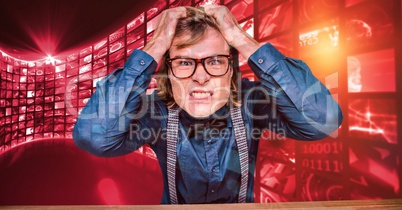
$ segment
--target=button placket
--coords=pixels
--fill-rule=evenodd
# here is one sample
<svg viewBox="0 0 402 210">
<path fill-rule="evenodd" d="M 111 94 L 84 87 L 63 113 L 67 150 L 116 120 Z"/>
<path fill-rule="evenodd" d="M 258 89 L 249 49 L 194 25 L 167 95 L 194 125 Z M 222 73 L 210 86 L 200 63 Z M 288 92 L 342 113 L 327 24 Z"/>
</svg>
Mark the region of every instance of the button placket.
<svg viewBox="0 0 402 210">
<path fill-rule="evenodd" d="M 209 170 L 209 184 L 207 196 L 206 201 L 210 202 L 216 199 L 219 176 L 219 161 L 217 147 L 217 139 L 211 135 L 206 135 L 210 138 L 205 139 L 204 144 L 206 152 L 207 166 Z"/>
</svg>

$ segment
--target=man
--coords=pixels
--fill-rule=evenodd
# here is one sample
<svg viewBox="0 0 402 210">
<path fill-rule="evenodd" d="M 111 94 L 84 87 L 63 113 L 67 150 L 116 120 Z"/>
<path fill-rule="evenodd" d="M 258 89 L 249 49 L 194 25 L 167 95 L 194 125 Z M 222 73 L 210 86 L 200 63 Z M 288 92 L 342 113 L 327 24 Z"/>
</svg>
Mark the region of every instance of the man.
<svg viewBox="0 0 402 210">
<path fill-rule="evenodd" d="M 123 68 L 115 71 L 97 84 L 97 89 L 82 112 L 74 128 L 73 137 L 79 147 L 97 156 L 114 156 L 127 154 L 148 143 L 156 154 L 163 174 L 164 188 L 162 203 L 204 203 L 253 202 L 253 179 L 259 138 L 265 129 L 296 139 L 311 140 L 324 138 L 337 129 L 342 120 L 342 114 L 337 103 L 332 98 L 329 92 L 311 73 L 307 66 L 301 61 L 285 57 L 268 43 L 261 46 L 240 27 L 228 9 L 223 6 L 207 6 L 201 9 L 186 7 L 179 7 L 166 10 L 162 13 L 153 36 L 143 50 L 135 50 Z M 245 80 L 239 86 L 230 53 L 231 47 L 237 49 L 248 62 L 260 82 L 252 82 Z M 158 73 L 158 92 L 145 97 L 146 89 L 157 67 L 157 61 L 161 67 Z"/>
</svg>

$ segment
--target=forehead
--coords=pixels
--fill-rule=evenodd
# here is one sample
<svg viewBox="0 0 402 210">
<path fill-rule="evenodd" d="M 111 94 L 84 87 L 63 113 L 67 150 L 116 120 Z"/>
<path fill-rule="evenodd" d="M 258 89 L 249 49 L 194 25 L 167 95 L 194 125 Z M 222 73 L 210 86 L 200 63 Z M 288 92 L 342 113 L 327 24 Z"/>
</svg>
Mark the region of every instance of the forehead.
<svg viewBox="0 0 402 210">
<path fill-rule="evenodd" d="M 218 54 L 229 54 L 229 46 L 224 38 L 220 32 L 214 29 L 209 28 L 204 35 L 200 40 L 200 41 L 192 45 L 181 48 L 178 46 L 185 44 L 182 40 L 188 40 L 189 36 L 185 37 L 175 37 L 169 50 L 169 54 L 171 58 L 175 57 L 186 56 L 184 57 L 201 58 Z"/>
</svg>

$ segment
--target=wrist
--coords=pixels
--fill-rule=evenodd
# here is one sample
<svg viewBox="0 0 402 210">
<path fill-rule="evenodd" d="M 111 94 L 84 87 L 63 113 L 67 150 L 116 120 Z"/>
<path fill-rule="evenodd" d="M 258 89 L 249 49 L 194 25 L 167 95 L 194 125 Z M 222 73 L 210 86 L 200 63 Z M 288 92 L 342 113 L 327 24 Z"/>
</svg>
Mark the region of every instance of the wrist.
<svg viewBox="0 0 402 210">
<path fill-rule="evenodd" d="M 247 60 L 255 51 L 257 51 L 260 46 L 260 44 L 253 38 L 245 32 L 243 30 L 243 33 L 238 33 L 238 35 L 237 36 L 233 36 L 233 42 L 228 44 L 230 44 L 230 45 L 237 49 L 242 56 Z"/>
</svg>

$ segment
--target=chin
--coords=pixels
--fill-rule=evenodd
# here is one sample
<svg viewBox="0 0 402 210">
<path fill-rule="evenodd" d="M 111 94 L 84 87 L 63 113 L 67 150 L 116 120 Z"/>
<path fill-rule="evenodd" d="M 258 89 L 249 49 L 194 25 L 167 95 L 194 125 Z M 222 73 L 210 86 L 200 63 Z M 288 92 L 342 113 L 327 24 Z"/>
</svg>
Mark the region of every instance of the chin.
<svg viewBox="0 0 402 210">
<path fill-rule="evenodd" d="M 210 104 L 198 104 L 196 105 L 189 105 L 187 109 L 184 109 L 187 113 L 193 117 L 198 118 L 208 117 L 209 116 L 213 114 L 216 110 L 212 108 Z"/>
</svg>

